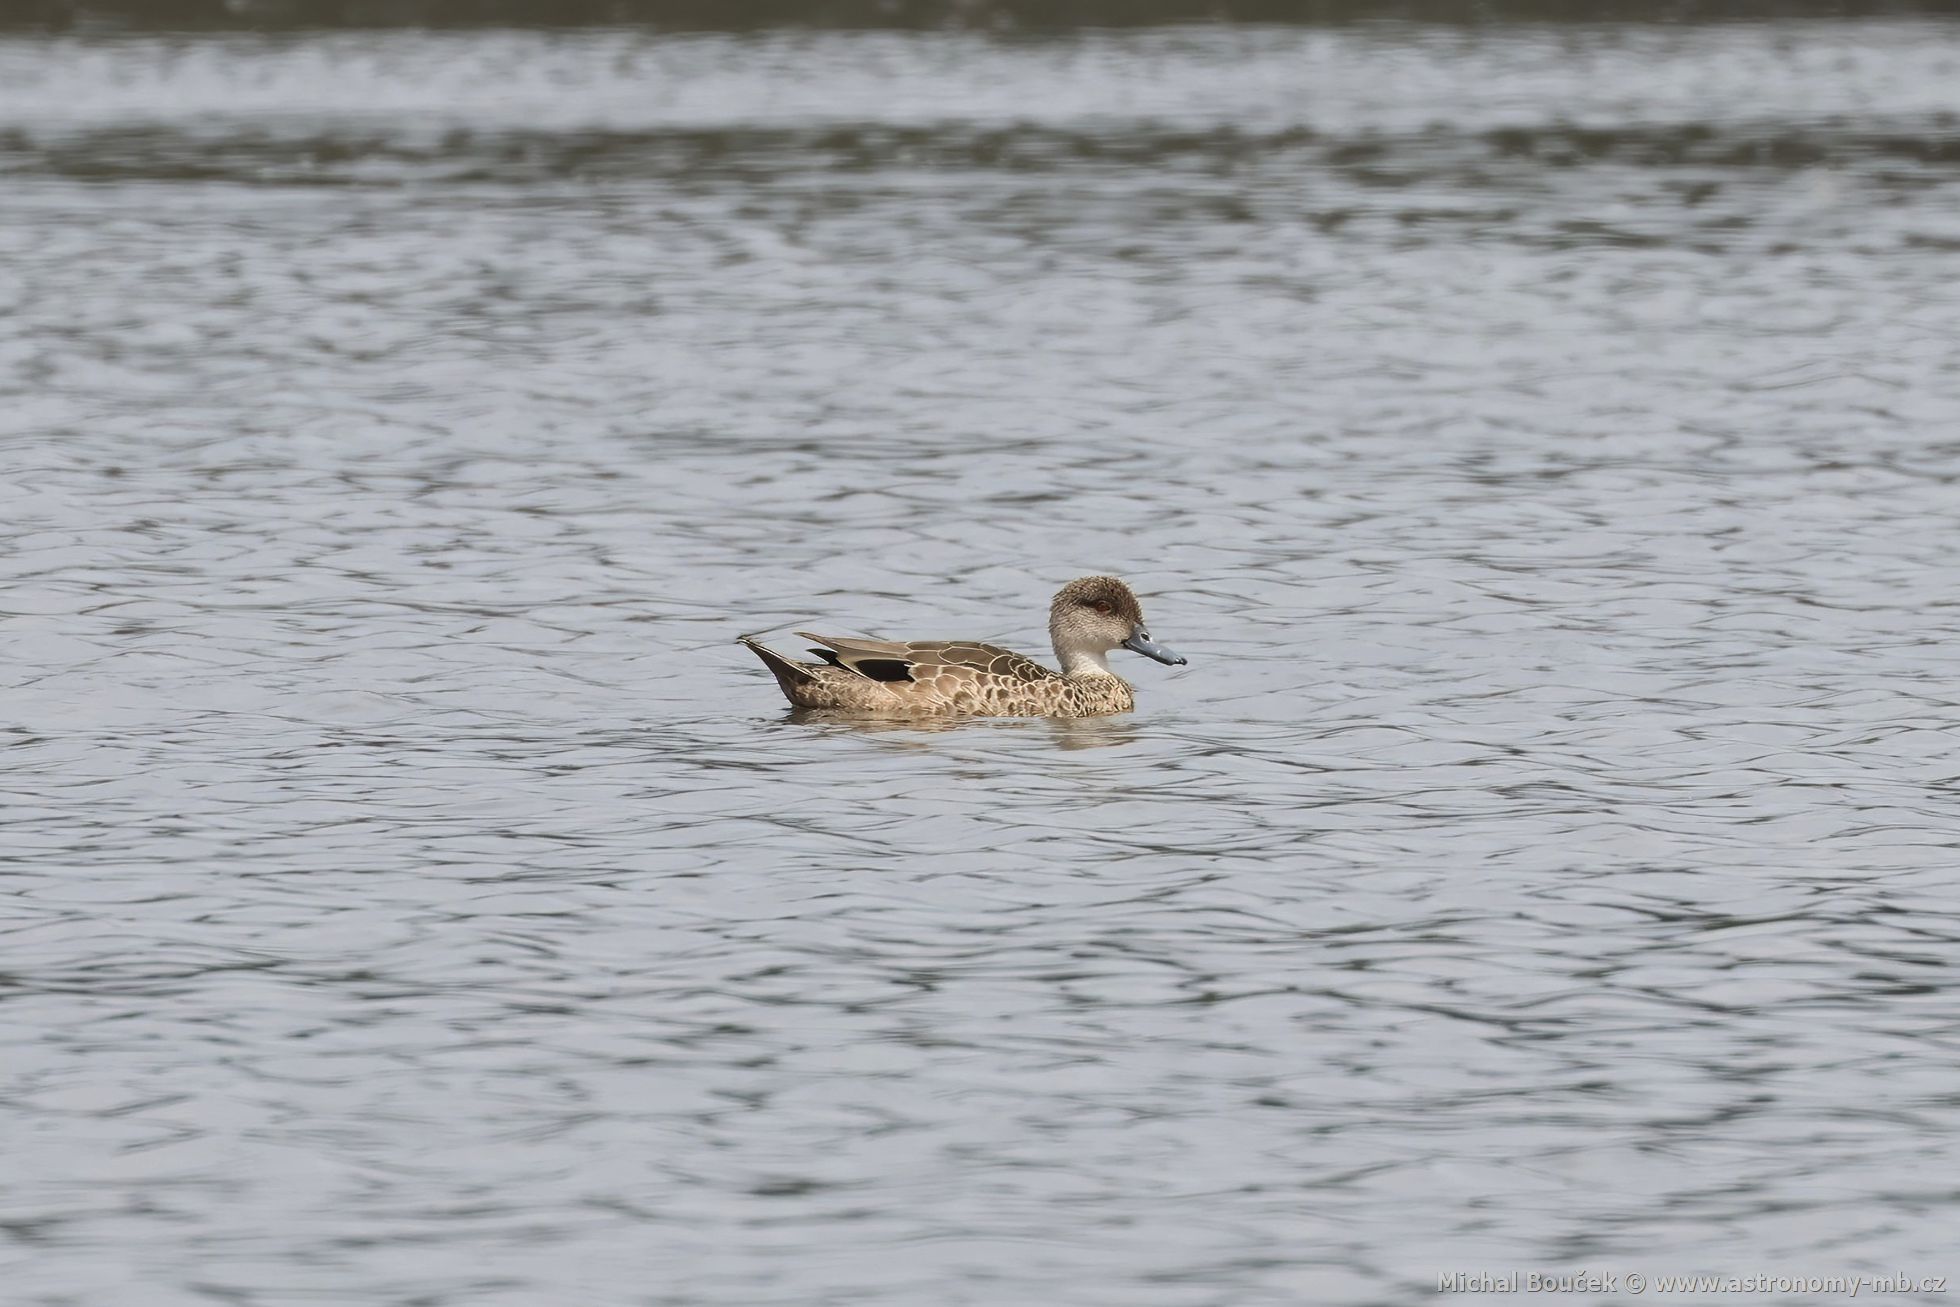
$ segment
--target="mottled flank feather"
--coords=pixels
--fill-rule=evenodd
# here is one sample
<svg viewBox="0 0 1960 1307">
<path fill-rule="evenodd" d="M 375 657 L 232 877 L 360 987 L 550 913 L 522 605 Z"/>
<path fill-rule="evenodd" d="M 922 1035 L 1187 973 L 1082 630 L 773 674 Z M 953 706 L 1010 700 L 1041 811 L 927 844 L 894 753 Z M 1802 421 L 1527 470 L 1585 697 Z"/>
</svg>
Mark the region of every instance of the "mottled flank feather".
<svg viewBox="0 0 1960 1307">
<path fill-rule="evenodd" d="M 1064 672 L 1058 672 L 1016 652 L 988 644 L 964 641 L 893 641 L 796 632 L 819 647 L 810 650 L 821 662 L 794 662 L 746 635 L 740 639 L 772 670 L 789 702 L 802 707 L 885 717 L 944 715 L 1083 717 L 1129 711 L 1134 705 L 1133 687 L 1109 670 L 1103 656 L 1135 635 L 1142 635 L 1142 610 L 1128 587 L 1114 578 L 1096 577 L 1075 582 L 1058 594 L 1051 609 L 1050 628 Z"/>
</svg>

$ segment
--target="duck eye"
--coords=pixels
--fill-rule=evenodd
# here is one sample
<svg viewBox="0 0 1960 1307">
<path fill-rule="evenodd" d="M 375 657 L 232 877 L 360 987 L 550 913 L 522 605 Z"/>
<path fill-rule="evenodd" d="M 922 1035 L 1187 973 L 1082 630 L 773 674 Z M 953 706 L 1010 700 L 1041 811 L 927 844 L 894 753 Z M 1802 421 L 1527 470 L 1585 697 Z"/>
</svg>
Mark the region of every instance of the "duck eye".
<svg viewBox="0 0 1960 1307">
<path fill-rule="evenodd" d="M 1105 601 L 1096 601 L 1093 606 L 1095 610 L 1100 614 L 1107 615 L 1111 612 L 1111 607 L 1109 603 Z"/>
</svg>

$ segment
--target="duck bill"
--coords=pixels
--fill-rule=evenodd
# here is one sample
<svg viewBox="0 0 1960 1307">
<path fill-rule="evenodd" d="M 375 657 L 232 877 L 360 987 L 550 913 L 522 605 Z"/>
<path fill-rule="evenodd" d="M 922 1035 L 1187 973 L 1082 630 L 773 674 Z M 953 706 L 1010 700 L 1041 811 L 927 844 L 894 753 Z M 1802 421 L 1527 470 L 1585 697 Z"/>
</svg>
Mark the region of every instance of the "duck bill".
<svg viewBox="0 0 1960 1307">
<path fill-rule="evenodd" d="M 1184 657 L 1169 649 L 1155 643 L 1144 634 L 1138 633 L 1123 642 L 1124 648 L 1167 665 L 1184 665 L 1187 661 Z"/>
</svg>

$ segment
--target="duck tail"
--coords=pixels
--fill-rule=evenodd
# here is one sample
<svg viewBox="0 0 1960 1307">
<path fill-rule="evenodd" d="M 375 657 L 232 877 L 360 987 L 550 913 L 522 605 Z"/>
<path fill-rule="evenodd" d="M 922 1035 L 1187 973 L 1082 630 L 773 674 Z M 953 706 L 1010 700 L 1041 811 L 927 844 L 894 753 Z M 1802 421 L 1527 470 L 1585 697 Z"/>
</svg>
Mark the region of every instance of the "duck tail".
<svg viewBox="0 0 1960 1307">
<path fill-rule="evenodd" d="M 739 642 L 754 652 L 775 676 L 786 695 L 794 701 L 796 688 L 813 682 L 815 678 L 810 668 L 784 656 L 762 644 L 754 635 L 739 636 Z"/>
</svg>

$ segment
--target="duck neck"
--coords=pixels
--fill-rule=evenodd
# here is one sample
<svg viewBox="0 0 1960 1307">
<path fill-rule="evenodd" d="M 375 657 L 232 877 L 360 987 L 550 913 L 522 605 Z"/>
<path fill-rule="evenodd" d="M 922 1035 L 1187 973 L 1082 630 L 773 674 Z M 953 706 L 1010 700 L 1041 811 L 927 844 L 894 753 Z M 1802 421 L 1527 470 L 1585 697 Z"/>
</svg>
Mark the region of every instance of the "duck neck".
<svg viewBox="0 0 1960 1307">
<path fill-rule="evenodd" d="M 1095 676 L 1106 677 L 1114 676 L 1108 665 L 1106 655 L 1102 652 L 1077 648 L 1066 650 L 1058 648 L 1056 652 L 1064 677 L 1072 679 Z"/>
</svg>

